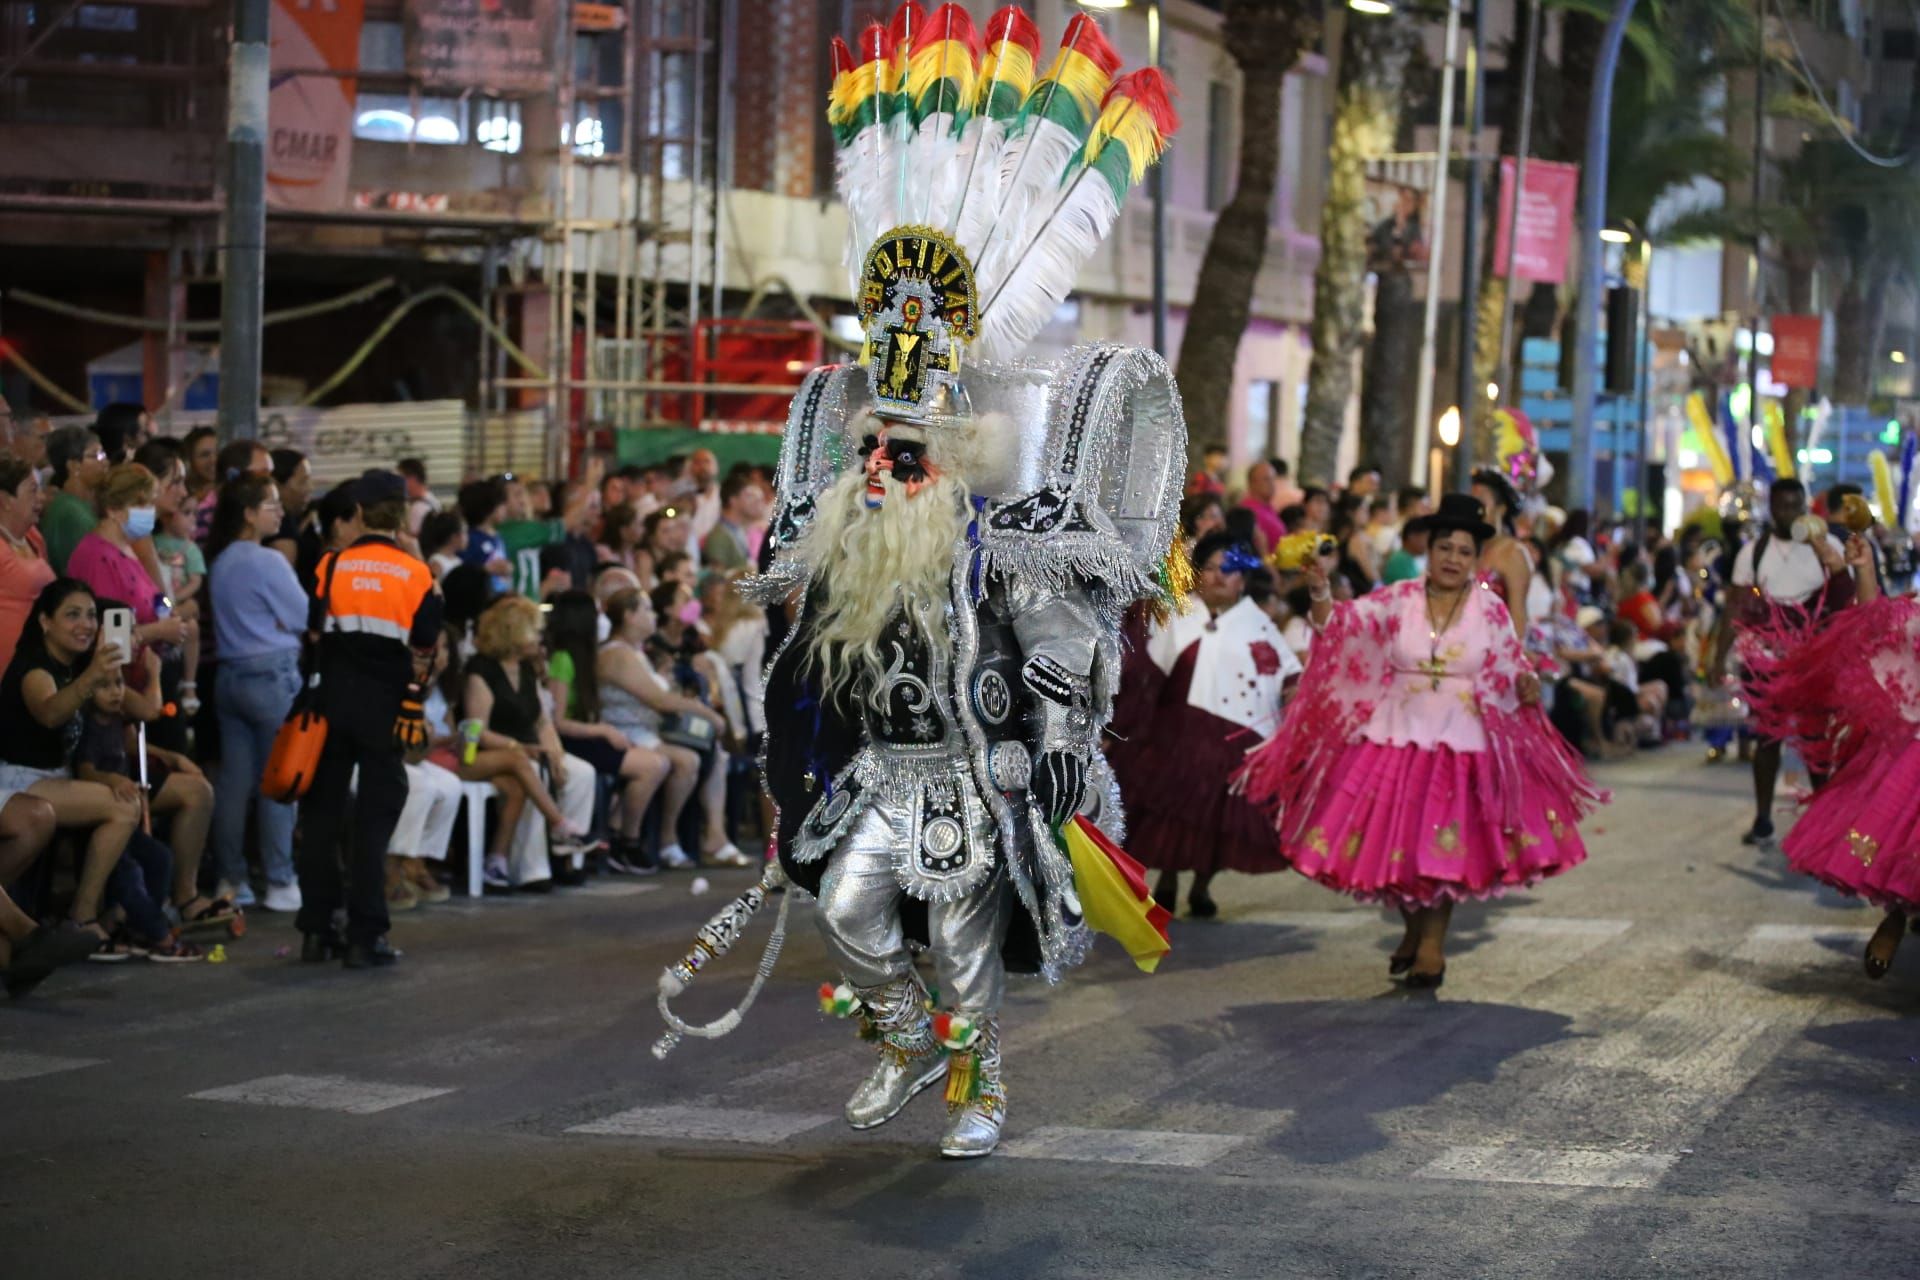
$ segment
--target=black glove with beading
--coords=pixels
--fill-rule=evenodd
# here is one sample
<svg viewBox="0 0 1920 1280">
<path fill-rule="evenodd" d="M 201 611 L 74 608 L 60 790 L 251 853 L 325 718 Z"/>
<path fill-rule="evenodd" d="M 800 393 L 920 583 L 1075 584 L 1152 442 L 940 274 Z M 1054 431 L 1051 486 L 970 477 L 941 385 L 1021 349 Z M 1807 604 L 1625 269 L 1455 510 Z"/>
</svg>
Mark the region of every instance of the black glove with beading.
<svg viewBox="0 0 1920 1280">
<path fill-rule="evenodd" d="M 1050 826 L 1057 828 L 1067 823 L 1080 809 L 1084 796 L 1088 768 L 1086 759 L 1076 753 L 1065 751 L 1048 751 L 1040 754 L 1034 761 L 1029 792 L 1030 802 L 1045 815 Z"/>
</svg>

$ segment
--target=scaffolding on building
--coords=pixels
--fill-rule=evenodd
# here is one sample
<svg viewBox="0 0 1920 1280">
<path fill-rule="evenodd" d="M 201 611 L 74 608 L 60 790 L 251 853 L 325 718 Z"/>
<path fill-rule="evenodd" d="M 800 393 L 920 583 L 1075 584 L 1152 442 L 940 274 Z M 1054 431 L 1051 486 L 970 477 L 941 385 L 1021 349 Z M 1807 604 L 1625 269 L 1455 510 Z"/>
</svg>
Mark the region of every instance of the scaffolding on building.
<svg viewBox="0 0 1920 1280">
<path fill-rule="evenodd" d="M 478 295 L 478 373 L 466 470 L 564 476 L 584 450 L 619 453 L 624 434 L 662 427 L 696 431 L 751 418 L 751 429 L 773 429 L 819 325 L 741 320 L 726 314 L 729 283 L 743 296 L 755 282 L 726 279 L 730 229 L 725 194 L 733 182 L 733 83 L 742 17 L 742 0 L 609 0 L 554 4 L 551 88 L 514 90 L 436 85 L 399 60 L 399 36 L 361 44 L 364 66 L 292 73 L 355 78 L 361 92 L 401 101 L 415 126 L 457 89 L 461 142 L 487 163 L 401 165 L 388 152 L 339 209 L 269 209 L 271 221 L 379 227 L 379 252 L 404 255 L 409 245 L 431 243 L 440 287 Z M 151 271 L 149 311 L 128 323 L 157 329 L 149 344 L 166 359 L 164 413 L 185 383 L 175 367 L 197 350 L 181 328 L 186 284 L 216 279 L 220 192 L 218 156 L 224 26 L 210 10 L 178 15 L 192 65 L 141 67 L 190 98 L 186 130 L 169 104 L 153 119 L 190 138 L 198 158 L 192 190 L 152 190 L 109 201 L 90 188 L 50 193 L 0 190 L 9 212 L 152 217 L 168 221 L 173 247 Z M 73 61 L 35 61 L 42 28 L 0 23 L 0 60 L 12 74 L 0 95 L 0 124 L 62 114 L 66 98 L 42 104 L 26 90 L 91 69 Z M 379 0 L 366 17 L 392 27 L 410 13 L 409 0 Z M 397 139 L 360 134 L 364 147 L 425 145 L 423 134 Z M 0 0 L 0 13 L 18 18 L 27 0 Z M 422 190 L 383 190 L 408 184 L 421 174 Z M 418 282 L 402 280 L 402 292 L 417 297 Z"/>
<path fill-rule="evenodd" d="M 722 193 L 727 185 L 732 123 L 725 84 L 738 0 L 627 0 L 625 7 L 578 6 L 565 43 L 555 104 L 558 150 L 547 181 L 550 219 L 535 236 L 513 239 L 488 252 L 484 271 L 488 310 L 501 330 L 509 329 L 517 298 L 522 326 L 545 304 L 544 378 L 511 372 L 499 344 L 483 332 L 481 401 L 491 412 L 482 453 L 502 469 L 531 464 L 526 418 L 511 410 L 542 407 L 545 421 L 538 461 L 548 475 L 562 475 L 582 450 L 617 452 L 618 432 L 698 424 L 700 396 L 714 387 L 696 378 L 695 356 L 704 323 L 721 312 L 724 295 Z"/>
</svg>

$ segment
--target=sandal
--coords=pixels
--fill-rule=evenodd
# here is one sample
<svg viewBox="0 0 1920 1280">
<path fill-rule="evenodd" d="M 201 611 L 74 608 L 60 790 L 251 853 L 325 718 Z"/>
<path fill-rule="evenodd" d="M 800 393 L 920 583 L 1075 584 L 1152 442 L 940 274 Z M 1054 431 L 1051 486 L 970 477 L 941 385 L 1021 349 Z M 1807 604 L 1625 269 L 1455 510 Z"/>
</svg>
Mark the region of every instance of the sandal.
<svg viewBox="0 0 1920 1280">
<path fill-rule="evenodd" d="M 179 916 L 182 930 L 187 930 L 223 926 L 241 914 L 238 908 L 228 897 L 222 896 L 209 899 L 203 895 L 197 895 L 184 904 L 175 904 L 175 909 Z M 204 904 L 197 910 L 189 910 L 196 903 Z"/>
<path fill-rule="evenodd" d="M 205 952 L 195 944 L 183 940 L 176 935 L 156 945 L 149 945 L 145 952 L 145 958 L 154 963 L 170 964 L 201 961 L 205 959 Z"/>
<path fill-rule="evenodd" d="M 113 964 L 126 962 L 144 953 L 123 937 L 118 935 L 102 939 L 92 954 L 86 958 L 91 962 Z"/>
</svg>

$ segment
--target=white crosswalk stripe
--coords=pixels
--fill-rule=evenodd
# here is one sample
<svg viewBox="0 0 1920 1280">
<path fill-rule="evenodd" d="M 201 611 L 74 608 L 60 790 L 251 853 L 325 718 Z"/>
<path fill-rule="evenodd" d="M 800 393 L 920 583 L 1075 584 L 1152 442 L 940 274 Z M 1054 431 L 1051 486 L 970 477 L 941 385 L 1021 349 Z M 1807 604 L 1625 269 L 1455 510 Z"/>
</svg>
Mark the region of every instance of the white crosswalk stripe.
<svg viewBox="0 0 1920 1280">
<path fill-rule="evenodd" d="M 657 883 L 638 883 L 616 880 L 614 881 L 597 881 L 581 887 L 573 891 L 578 895 L 588 897 L 604 897 L 611 898 L 636 896 L 657 891 L 661 886 Z"/>
<path fill-rule="evenodd" d="M 1565 1130 L 1564 1117 L 1579 1114 L 1619 1135 L 1619 1146 L 1605 1149 L 1541 1147 L 1526 1142 L 1459 1144 L 1421 1171 L 1423 1177 L 1583 1186 L 1652 1186 L 1707 1127 L 1771 1062 L 1779 1050 L 1820 1017 L 1828 1002 L 1824 997 L 1776 990 L 1759 978 L 1771 966 L 1803 967 L 1825 952 L 1819 941 L 1837 931 L 1823 927 L 1763 925 L 1749 929 L 1724 966 L 1700 968 L 1664 999 L 1626 1025 L 1609 1027 L 1596 1035 L 1582 1027 L 1585 1019 L 1607 1016 L 1584 1009 L 1585 1000 L 1558 1003 L 1553 1011 L 1573 1016 L 1575 1029 L 1590 1032 L 1557 1040 L 1509 1062 L 1504 1070 L 1517 1074 L 1528 1068 L 1549 1080 L 1500 1114 L 1501 1128 L 1539 1136 Z M 1602 1112 L 1587 1116 L 1596 1099 L 1617 1099 Z"/>
<path fill-rule="evenodd" d="M 1378 912 L 1367 910 L 1264 910 L 1230 916 L 1227 923 L 1238 925 L 1268 925 L 1320 931 L 1336 931 L 1366 927 L 1381 927 L 1383 918 Z"/>
<path fill-rule="evenodd" d="M 688 1106 L 638 1107 L 569 1128 L 564 1132 L 575 1134 L 733 1142 L 772 1146 L 835 1121 L 836 1116 L 753 1111 L 747 1109 Z"/>
<path fill-rule="evenodd" d="M 451 1093 L 450 1088 L 385 1083 L 338 1076 L 288 1075 L 264 1077 L 188 1095 L 195 1100 L 333 1111 L 357 1115 L 377 1113 Z"/>
<path fill-rule="evenodd" d="M 1679 1159 L 1677 1155 L 1577 1149 L 1534 1149 L 1515 1147 L 1453 1147 L 1414 1174 L 1425 1179 L 1609 1188 L 1643 1188 L 1652 1186 Z"/>
<path fill-rule="evenodd" d="M 99 1065 L 105 1060 L 100 1059 L 63 1057 L 22 1052 L 0 1052 L 0 1082 L 28 1079 L 68 1071 Z"/>
<path fill-rule="evenodd" d="M 1246 1141 L 1246 1136 L 1137 1130 L 1091 1129 L 1066 1126 L 1043 1126 L 1005 1138 L 998 1151 L 1004 1157 L 1192 1168 L 1207 1166 Z"/>
</svg>

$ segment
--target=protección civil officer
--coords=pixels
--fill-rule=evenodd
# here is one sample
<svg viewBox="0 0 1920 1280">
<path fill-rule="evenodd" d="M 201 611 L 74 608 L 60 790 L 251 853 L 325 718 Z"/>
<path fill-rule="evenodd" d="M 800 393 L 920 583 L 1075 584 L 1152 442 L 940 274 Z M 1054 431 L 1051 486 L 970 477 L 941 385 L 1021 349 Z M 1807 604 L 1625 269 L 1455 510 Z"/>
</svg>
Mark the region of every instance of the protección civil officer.
<svg viewBox="0 0 1920 1280">
<path fill-rule="evenodd" d="M 429 567 L 398 543 L 407 513 L 404 479 L 394 471 L 368 470 L 353 484 L 365 534 L 342 551 L 323 557 L 318 566 L 310 622 L 318 637 L 318 707 L 327 720 L 327 741 L 311 788 L 300 804 L 303 839 L 298 865 L 302 902 L 297 924 L 305 936 L 302 960 L 322 961 L 340 954 L 347 969 L 392 965 L 401 955 L 389 944 L 384 869 L 389 840 L 409 794 L 404 763 L 409 754 L 423 750 L 427 738 L 420 704 L 442 621 L 442 600 Z M 336 933 L 333 914 L 345 899 L 346 936 Z"/>
</svg>

